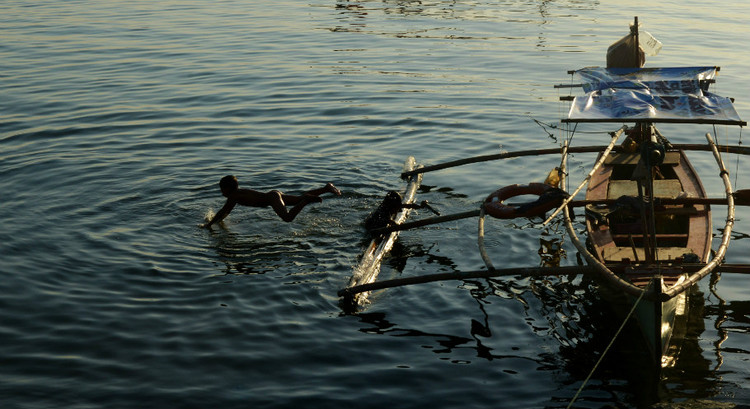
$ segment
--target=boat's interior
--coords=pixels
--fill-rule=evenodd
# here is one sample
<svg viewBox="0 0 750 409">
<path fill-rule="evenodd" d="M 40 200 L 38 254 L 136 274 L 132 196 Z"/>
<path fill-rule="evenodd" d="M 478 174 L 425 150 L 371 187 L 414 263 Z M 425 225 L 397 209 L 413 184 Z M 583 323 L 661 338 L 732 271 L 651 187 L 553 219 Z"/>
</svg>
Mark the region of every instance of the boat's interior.
<svg viewBox="0 0 750 409">
<path fill-rule="evenodd" d="M 625 199 L 625 197 L 638 197 L 638 182 L 633 179 L 641 155 L 633 153 L 617 153 L 610 156 L 605 163 L 613 166 L 607 195 L 609 200 L 623 198 L 615 211 L 609 214 L 609 224 L 614 242 L 618 246 L 629 247 L 643 247 L 643 226 L 639 202 Z M 655 213 L 656 222 L 657 246 L 662 247 L 686 247 L 688 238 L 688 214 L 695 209 L 678 206 L 658 206 Z M 657 198 L 678 198 L 683 190 L 674 168 L 679 162 L 679 152 L 668 152 L 663 163 L 655 168 L 654 193 Z"/>
<path fill-rule="evenodd" d="M 642 202 L 638 200 L 639 190 L 637 178 L 640 157 L 639 153 L 618 152 L 610 155 L 605 161 L 604 166 L 610 174 L 607 190 L 606 199 L 617 200 L 614 205 L 597 207 L 591 205 L 586 209 L 590 219 L 596 219 L 595 224 L 607 224 L 603 228 L 608 229 L 614 246 L 604 246 L 601 255 L 605 261 L 613 262 L 628 261 L 643 261 L 645 257 L 644 250 L 644 230 Z M 689 234 L 689 217 L 696 214 L 695 207 L 688 205 L 660 205 L 657 200 L 655 207 L 655 237 L 659 260 L 672 260 L 683 257 L 693 252 L 688 248 Z M 655 167 L 653 186 L 655 198 L 677 198 L 684 194 L 682 185 L 674 168 L 680 164 L 680 151 L 667 151 L 664 162 Z"/>
</svg>

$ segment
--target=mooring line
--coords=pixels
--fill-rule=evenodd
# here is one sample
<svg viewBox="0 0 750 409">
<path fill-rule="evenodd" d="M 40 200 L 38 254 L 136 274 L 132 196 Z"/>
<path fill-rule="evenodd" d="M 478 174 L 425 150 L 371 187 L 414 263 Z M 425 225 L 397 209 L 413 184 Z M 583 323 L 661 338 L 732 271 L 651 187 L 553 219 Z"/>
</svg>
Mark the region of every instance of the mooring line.
<svg viewBox="0 0 750 409">
<path fill-rule="evenodd" d="M 566 408 L 570 409 L 579 396 L 582 391 L 608 352 L 632 315 L 640 302 L 647 291 L 643 290 L 628 314 L 608 345 L 605 349 L 600 357 L 586 378 L 569 404 Z"/>
</svg>

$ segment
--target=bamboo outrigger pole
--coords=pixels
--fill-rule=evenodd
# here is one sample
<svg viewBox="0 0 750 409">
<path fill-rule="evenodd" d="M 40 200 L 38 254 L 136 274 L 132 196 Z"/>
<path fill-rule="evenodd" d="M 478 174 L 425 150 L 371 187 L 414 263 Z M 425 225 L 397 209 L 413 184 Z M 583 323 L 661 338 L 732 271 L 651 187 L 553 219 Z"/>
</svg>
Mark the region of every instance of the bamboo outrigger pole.
<svg viewBox="0 0 750 409">
<path fill-rule="evenodd" d="M 694 274 L 690 275 L 687 280 L 670 288 L 661 294 L 662 301 L 668 300 L 686 289 L 696 283 L 715 269 L 722 263 L 731 238 L 731 233 L 734 223 L 734 215 L 735 211 L 734 198 L 728 172 L 726 168 L 719 152 L 710 134 L 706 133 L 705 137 L 713 152 L 715 159 L 720 170 L 720 176 L 724 184 L 727 201 L 727 217 L 721 243 L 717 249 L 714 258 L 700 270 Z"/>
<path fill-rule="evenodd" d="M 583 266 L 530 267 L 508 268 L 498 269 L 450 272 L 429 274 L 418 276 L 396 278 L 343 288 L 336 293 L 340 297 L 351 297 L 359 293 L 379 290 L 383 289 L 441 281 L 474 279 L 479 278 L 518 277 L 542 277 L 578 274 L 587 275 L 600 275 L 599 271 L 593 266 L 583 265 Z M 726 273 L 750 274 L 750 265 L 738 264 L 725 264 L 716 266 L 716 270 Z M 682 266 L 687 271 L 697 271 L 704 267 L 704 264 L 687 264 Z"/>
<path fill-rule="evenodd" d="M 558 214 L 565 208 L 568 204 L 593 176 L 594 174 L 605 161 L 621 134 L 629 128 L 625 124 L 619 129 L 612 133 L 612 138 L 610 143 L 601 155 L 594 166 L 584 180 L 579 185 L 576 190 L 567 197 L 563 202 L 543 223 L 545 226 Z M 566 151 L 565 155 L 567 155 Z"/>
<path fill-rule="evenodd" d="M 464 165 L 511 158 L 528 156 L 551 155 L 560 154 L 560 148 L 548 148 L 546 149 L 540 149 L 505 152 L 497 154 L 483 155 L 461 159 L 434 165 L 426 166 L 422 168 L 402 173 L 401 178 L 407 178 L 418 173 L 423 173 L 436 171 Z M 572 153 L 592 153 L 599 152 L 604 148 L 601 146 L 580 146 L 582 147 L 570 148 Z M 750 154 L 750 146 L 747 153 Z"/>
<path fill-rule="evenodd" d="M 350 297 L 359 293 L 408 285 L 428 283 L 431 282 L 453 280 L 462 280 L 476 278 L 488 278 L 508 276 L 516 276 L 537 277 L 557 275 L 584 274 L 591 274 L 595 273 L 594 268 L 589 266 L 559 266 L 557 267 L 524 267 L 468 271 L 460 272 L 452 272 L 440 273 L 386 280 L 345 288 L 338 291 L 337 295 L 341 297 Z"/>
<path fill-rule="evenodd" d="M 371 230 L 371 233 L 376 234 L 388 233 L 395 231 L 401 231 L 424 226 L 457 220 L 478 216 L 480 214 L 480 210 L 471 210 L 464 212 L 442 216 L 427 218 L 423 219 L 387 227 L 380 228 Z"/>
<path fill-rule="evenodd" d="M 413 170 L 401 173 L 401 178 L 405 179 L 415 174 L 431 172 L 464 165 L 526 156 L 549 155 L 560 154 L 561 150 L 560 148 L 543 149 L 529 150 L 506 152 L 495 154 L 476 156 L 428 166 Z M 750 155 L 750 146 L 724 145 L 715 145 L 719 152 L 746 155 Z M 678 150 L 695 151 L 711 151 L 711 147 L 704 144 L 672 144 L 672 149 Z M 590 146 L 568 147 L 568 153 L 597 153 L 602 151 L 606 146 Z M 611 151 L 619 152 L 621 148 L 616 145 Z"/>
<path fill-rule="evenodd" d="M 381 234 L 396 231 L 402 231 L 420 227 L 479 216 L 481 211 L 478 209 L 458 213 L 435 217 L 431 217 L 395 225 L 371 230 L 372 234 Z M 657 198 L 655 203 L 658 205 L 728 205 L 728 201 L 726 197 L 722 198 L 698 198 L 686 197 L 684 198 Z M 568 207 L 583 207 L 589 205 L 616 205 L 619 199 L 587 199 L 585 200 L 573 200 L 568 203 Z M 750 206 L 750 189 L 741 189 L 732 193 L 735 206 Z"/>
</svg>

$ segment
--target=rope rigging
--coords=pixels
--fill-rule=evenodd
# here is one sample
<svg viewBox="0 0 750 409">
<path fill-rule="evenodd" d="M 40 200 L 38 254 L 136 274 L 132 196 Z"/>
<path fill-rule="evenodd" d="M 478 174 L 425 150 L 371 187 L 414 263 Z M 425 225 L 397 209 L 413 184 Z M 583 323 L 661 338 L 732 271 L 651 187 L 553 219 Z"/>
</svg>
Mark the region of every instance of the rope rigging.
<svg viewBox="0 0 750 409">
<path fill-rule="evenodd" d="M 631 309 L 614 335 L 610 342 L 602 353 L 594 366 L 587 376 L 570 402 L 566 408 L 568 409 L 571 408 L 575 401 L 576 401 L 590 379 L 593 375 L 614 343 L 617 338 L 636 309 L 643 297 L 646 292 L 647 291 L 643 291 L 639 297 L 633 305 Z"/>
</svg>

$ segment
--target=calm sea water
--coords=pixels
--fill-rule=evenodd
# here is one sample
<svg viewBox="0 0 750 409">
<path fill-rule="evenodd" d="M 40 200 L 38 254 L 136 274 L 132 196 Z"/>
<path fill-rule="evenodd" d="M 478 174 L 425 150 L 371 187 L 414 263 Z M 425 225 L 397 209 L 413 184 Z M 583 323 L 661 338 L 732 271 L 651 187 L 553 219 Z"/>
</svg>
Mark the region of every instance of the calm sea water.
<svg viewBox="0 0 750 409">
<path fill-rule="evenodd" d="M 345 285 L 366 241 L 360 223 L 388 189 L 398 188 L 401 163 L 411 153 L 427 165 L 493 151 L 558 147 L 557 133 L 534 122 L 555 123 L 563 110 L 553 84 L 568 82 L 566 70 L 603 64 L 607 46 L 626 34 L 634 15 L 665 45 L 660 56 L 649 58 L 648 66 L 720 65 L 718 93 L 734 97 L 741 117 L 750 119 L 750 59 L 744 49 L 750 37 L 746 22 L 750 4 L 741 0 L 714 4 L 699 1 L 395 1 L 278 0 L 174 1 L 10 1 L 3 2 L 0 26 L 0 405 L 4 408 L 244 408 L 319 407 L 468 408 L 567 407 L 619 325 L 596 295 L 593 283 L 583 278 L 472 280 L 398 288 L 375 294 L 371 304 L 355 315 L 343 315 L 336 292 Z M 622 337 L 579 395 L 574 407 L 730 407 L 750 405 L 750 290 L 746 276 L 726 274 L 701 283 L 680 359 L 658 384 L 644 380 L 635 340 Z M 465 220 L 404 233 L 384 266 L 382 278 L 482 268 L 476 245 L 476 220 Z M 489 193 L 502 185 L 542 180 L 557 158 L 530 158 L 464 167 L 426 176 L 422 196 L 446 214 L 473 209 Z M 208 231 L 197 226 L 223 203 L 216 182 L 231 172 L 247 187 L 298 192 L 333 181 L 345 194 L 308 207 L 291 225 L 281 222 L 270 210 L 237 208 L 223 225 Z M 544 230 L 529 221 L 490 222 L 486 238 L 496 265 L 527 266 L 549 261 L 574 266 L 577 255 L 558 224 Z M 741 208 L 728 261 L 748 264 L 750 219 Z M 711 155 L 697 154 L 693 160 L 712 195 L 722 191 Z M 675 142 L 702 142 L 705 129 L 663 127 L 662 131 Z M 748 188 L 747 159 L 727 158 L 738 188 Z M 573 179 L 581 180 L 593 158 L 581 154 L 573 158 Z M 740 143 L 736 130 L 719 130 L 721 142 Z M 601 134 L 580 134 L 578 144 L 601 143 Z M 717 235 L 723 219 L 720 207 L 714 214 Z"/>
</svg>

